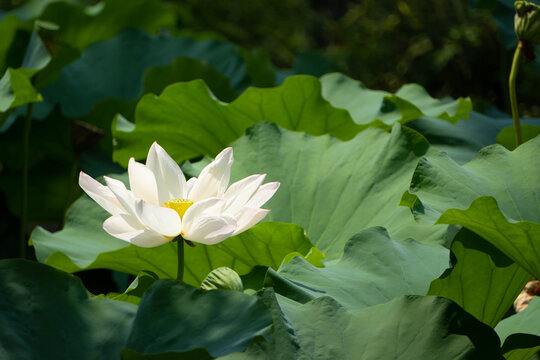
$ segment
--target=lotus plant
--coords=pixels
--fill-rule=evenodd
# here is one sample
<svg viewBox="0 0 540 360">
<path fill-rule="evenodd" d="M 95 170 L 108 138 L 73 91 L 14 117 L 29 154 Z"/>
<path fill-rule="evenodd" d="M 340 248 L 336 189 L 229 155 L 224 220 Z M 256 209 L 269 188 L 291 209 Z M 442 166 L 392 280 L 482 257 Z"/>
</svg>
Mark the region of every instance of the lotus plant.
<svg viewBox="0 0 540 360">
<path fill-rule="evenodd" d="M 111 235 L 120 239 L 141 247 L 156 247 L 178 238 L 194 242 L 210 245 L 218 243 L 231 236 L 239 234 L 258 223 L 270 210 L 260 209 L 274 194 L 280 185 L 277 181 L 262 185 L 266 174 L 251 175 L 229 186 L 230 172 L 233 161 L 233 148 L 226 148 L 208 165 L 202 170 L 198 178 L 190 178 L 187 182 L 181 168 L 166 152 L 161 146 L 154 142 L 149 151 L 145 166 L 131 158 L 128 165 L 129 191 L 122 182 L 105 176 L 106 187 L 83 172 L 80 173 L 79 182 L 82 189 L 95 201 L 112 215 L 103 224 L 103 229 Z"/>
</svg>

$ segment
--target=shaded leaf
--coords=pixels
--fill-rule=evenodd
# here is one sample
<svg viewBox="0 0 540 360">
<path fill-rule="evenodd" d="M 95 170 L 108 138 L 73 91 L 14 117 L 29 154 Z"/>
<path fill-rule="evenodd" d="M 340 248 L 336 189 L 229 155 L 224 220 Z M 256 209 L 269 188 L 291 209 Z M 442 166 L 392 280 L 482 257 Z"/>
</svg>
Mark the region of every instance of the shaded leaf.
<svg viewBox="0 0 540 360">
<path fill-rule="evenodd" d="M 79 279 L 41 264 L 17 259 L 17 260 L 0 260 L 0 357 L 6 359 L 24 358 L 33 359 L 43 358 L 44 354 L 48 357 L 56 359 L 117 359 L 120 352 L 128 337 L 136 310 L 136 306 L 103 298 L 91 298 Z"/>
<path fill-rule="evenodd" d="M 62 69 L 61 75 L 57 82 L 48 86 L 43 89 L 44 97 L 51 103 L 60 102 L 64 114 L 71 117 L 76 117 L 87 115 L 96 103 L 107 98 L 118 98 L 128 101 L 133 101 L 141 95 L 143 90 L 143 77 L 145 70 L 152 67 L 168 65 L 177 57 L 183 56 L 206 61 L 220 73 L 228 77 L 234 88 L 243 87 L 242 83 L 246 81 L 245 74 L 245 63 L 232 44 L 214 40 L 199 42 L 187 37 L 173 37 L 163 34 L 154 36 L 138 29 L 125 29 L 112 39 L 96 43 L 85 50 L 81 58 Z"/>
<path fill-rule="evenodd" d="M 431 284 L 428 294 L 449 298 L 458 304 L 466 311 L 493 328 L 499 322 L 511 307 L 515 299 L 530 277 L 527 272 L 492 245 L 477 235 L 466 229 L 462 229 L 453 240 L 451 249 L 453 256 L 456 260 L 456 264 L 445 272 L 439 279 L 434 280 Z"/>
<path fill-rule="evenodd" d="M 157 282 L 145 295 L 140 303 L 126 347 L 142 354 L 157 354 L 165 352 L 184 352 L 204 347 L 212 356 L 221 356 L 233 352 L 244 351 L 254 337 L 268 334 L 272 321 L 271 317 L 265 305 L 256 298 L 236 291 L 218 290 L 204 292 L 173 280 L 162 280 Z"/>
<path fill-rule="evenodd" d="M 396 298 L 387 303 L 356 310 L 346 310 L 330 297 L 321 297 L 302 305 L 278 296 L 278 301 L 285 318 L 294 332 L 286 328 L 273 336 L 283 336 L 284 330 L 289 332 L 290 339 L 288 348 L 278 343 L 265 349 L 264 354 L 276 358 L 294 358 L 325 359 L 355 359 L 372 360 L 397 358 L 405 360 L 430 359 L 436 354 L 436 359 L 502 359 L 499 348 L 499 340 L 493 330 L 473 317 L 449 300 L 443 298 L 433 297 L 405 296 Z M 225 359 L 256 359 L 263 355 L 256 351 L 257 344 L 253 344 L 245 353 L 233 354 Z"/>
</svg>

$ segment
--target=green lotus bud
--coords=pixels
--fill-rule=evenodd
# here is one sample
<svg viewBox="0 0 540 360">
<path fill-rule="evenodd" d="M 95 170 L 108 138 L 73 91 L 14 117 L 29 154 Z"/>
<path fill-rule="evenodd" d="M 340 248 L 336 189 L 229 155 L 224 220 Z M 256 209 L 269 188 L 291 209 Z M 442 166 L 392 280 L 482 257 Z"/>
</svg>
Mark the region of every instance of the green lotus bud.
<svg viewBox="0 0 540 360">
<path fill-rule="evenodd" d="M 527 42 L 532 45 L 540 45 L 540 6 L 526 1 L 516 1 L 515 6 L 516 12 L 514 25 L 515 31 L 519 40 Z"/>
<path fill-rule="evenodd" d="M 208 275 L 202 283 L 200 289 L 209 291 L 207 290 L 223 289 L 228 290 L 243 291 L 243 284 L 241 279 L 239 275 L 233 270 L 227 267 L 221 267 L 214 270 L 210 273 Z"/>
</svg>

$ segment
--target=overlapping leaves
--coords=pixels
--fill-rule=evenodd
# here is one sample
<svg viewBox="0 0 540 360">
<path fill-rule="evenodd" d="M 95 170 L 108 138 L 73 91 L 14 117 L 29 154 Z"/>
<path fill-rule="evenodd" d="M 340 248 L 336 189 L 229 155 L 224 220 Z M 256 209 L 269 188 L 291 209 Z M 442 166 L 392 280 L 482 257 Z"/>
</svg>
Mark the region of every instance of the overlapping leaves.
<svg viewBox="0 0 540 360">
<path fill-rule="evenodd" d="M 421 160 L 414 174 L 410 191 L 417 195 L 422 203 L 419 207 L 425 206 L 443 214 L 437 222 L 463 225 L 489 241 L 518 264 L 536 277 L 540 276 L 540 253 L 534 245 L 540 241 L 540 208 L 539 197 L 540 169 L 537 165 L 536 154 L 540 148 L 540 138 L 536 137 L 512 152 L 498 145 L 490 146 L 481 150 L 475 159 L 461 167 L 443 154 L 429 156 Z"/>
<path fill-rule="evenodd" d="M 228 104 L 217 101 L 202 82 L 175 84 L 167 88 L 158 98 L 149 95 L 142 98 L 136 109 L 134 126 L 119 121 L 112 132 L 117 143 L 114 155 L 115 160 L 126 165 L 128 157 L 143 158 L 146 152 L 141 149 L 148 148 L 154 138 L 166 148 L 176 160 L 181 161 L 200 155 L 216 155 L 221 149 L 241 136 L 248 127 L 263 121 L 273 122 L 285 129 L 304 132 L 313 135 L 329 134 L 343 140 L 349 140 L 359 132 L 371 126 L 377 126 L 389 130 L 395 122 L 404 123 L 427 115 L 436 116 L 452 121 L 467 117 L 471 106 L 469 101 L 463 99 L 447 102 L 432 99 L 420 86 L 410 85 L 393 94 L 365 89 L 363 85 L 341 74 L 330 74 L 318 80 L 310 76 L 300 75 L 287 78 L 281 86 L 269 89 L 249 88 L 234 101 Z"/>
</svg>

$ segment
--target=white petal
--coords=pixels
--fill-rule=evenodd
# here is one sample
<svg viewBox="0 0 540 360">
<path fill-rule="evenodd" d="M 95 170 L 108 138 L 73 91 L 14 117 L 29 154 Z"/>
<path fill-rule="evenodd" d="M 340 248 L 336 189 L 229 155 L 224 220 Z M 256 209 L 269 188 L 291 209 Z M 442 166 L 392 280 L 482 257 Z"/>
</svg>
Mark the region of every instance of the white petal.
<svg viewBox="0 0 540 360">
<path fill-rule="evenodd" d="M 108 187 L 125 210 L 129 214 L 136 217 L 135 204 L 135 198 L 132 192 L 126 189 L 125 185 L 121 181 L 104 176 L 104 179 Z"/>
<path fill-rule="evenodd" d="M 111 217 L 106 220 L 103 225 L 103 229 L 113 236 L 125 241 L 141 247 L 157 247 L 172 240 L 170 238 L 166 238 L 155 232 L 150 230 L 140 230 L 134 229 L 124 217 L 124 214 L 119 214 Z"/>
<path fill-rule="evenodd" d="M 151 205 L 142 200 L 136 200 L 136 206 L 135 206 L 137 215 L 141 222 L 149 229 L 162 235 L 169 237 L 174 237 L 181 233 L 181 219 L 177 212 L 168 208 Z"/>
<path fill-rule="evenodd" d="M 264 180 L 266 176 L 265 174 L 261 175 L 252 175 L 234 183 L 228 188 L 223 197 L 227 202 L 226 209 L 225 211 L 230 214 L 233 215 L 243 207 L 258 189 Z"/>
<path fill-rule="evenodd" d="M 249 207 L 258 208 L 265 204 L 275 193 L 278 189 L 281 183 L 278 182 L 273 182 L 262 185 L 247 203 L 246 206 Z"/>
<path fill-rule="evenodd" d="M 240 211 L 236 216 L 237 222 L 237 228 L 233 234 L 234 235 L 239 234 L 255 225 L 265 217 L 270 211 L 265 209 L 244 207 Z"/>
<path fill-rule="evenodd" d="M 142 164 L 137 162 L 132 158 L 130 158 L 128 166 L 128 171 L 130 186 L 131 190 L 136 198 L 142 199 L 151 204 L 155 205 L 159 205 L 158 191 L 155 177 L 152 171 Z"/>
<path fill-rule="evenodd" d="M 139 223 L 137 218 L 127 214 L 118 214 L 108 218 L 103 224 L 103 228 L 110 234 L 114 236 L 117 234 L 132 232 L 140 230 L 144 230 L 144 226 L 140 223 Z"/>
<path fill-rule="evenodd" d="M 79 184 L 82 189 L 95 201 L 103 208 L 112 215 L 126 212 L 111 190 L 105 186 L 101 184 L 85 173 L 81 171 L 79 178 Z"/>
<path fill-rule="evenodd" d="M 226 148 L 216 157 L 214 161 L 205 167 L 201 172 L 189 195 L 191 200 L 198 201 L 208 198 L 217 196 L 219 197 L 223 195 L 226 189 L 230 179 L 230 171 L 233 161 L 233 152 L 232 148 Z"/>
<path fill-rule="evenodd" d="M 196 219 L 194 224 L 192 223 L 188 232 L 183 233 L 183 237 L 188 240 L 209 245 L 212 245 L 222 241 L 231 236 L 234 232 L 236 228 L 233 217 L 224 216 L 204 216 Z"/>
<path fill-rule="evenodd" d="M 182 222 L 182 232 L 189 231 L 190 224 L 194 222 L 197 217 L 214 215 L 217 216 L 221 215 L 226 202 L 222 199 L 214 197 L 197 202 L 187 209 L 183 217 Z"/>
<path fill-rule="evenodd" d="M 187 181 L 186 188 L 186 193 L 185 198 L 187 199 L 191 199 L 190 196 L 191 191 L 194 185 L 197 181 L 197 177 L 192 177 Z"/>
<path fill-rule="evenodd" d="M 151 147 L 148 154 L 146 165 L 153 173 L 157 184 L 159 200 L 159 205 L 171 199 L 186 198 L 187 194 L 187 189 L 185 177 L 183 173 L 178 165 L 157 142 L 154 142 Z"/>
</svg>

